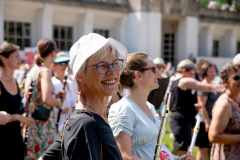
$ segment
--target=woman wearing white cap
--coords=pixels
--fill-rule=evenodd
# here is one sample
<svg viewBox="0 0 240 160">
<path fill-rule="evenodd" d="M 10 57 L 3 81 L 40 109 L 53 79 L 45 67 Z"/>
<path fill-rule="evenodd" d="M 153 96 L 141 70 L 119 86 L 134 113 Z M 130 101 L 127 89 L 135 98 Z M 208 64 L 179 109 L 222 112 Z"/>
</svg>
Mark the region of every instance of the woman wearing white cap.
<svg viewBox="0 0 240 160">
<path fill-rule="evenodd" d="M 80 99 L 74 110 L 70 108 L 69 112 L 68 121 L 64 130 L 63 131 L 63 136 L 62 140 L 58 140 L 42 155 L 42 159 L 46 160 L 49 159 L 59 159 L 59 154 L 61 159 L 97 160 L 104 159 L 108 160 L 113 159 L 115 160 L 122 159 L 120 152 L 114 138 L 106 116 L 107 107 L 109 96 L 116 94 L 121 73 L 124 66 L 127 54 L 126 48 L 114 39 L 110 38 L 107 39 L 97 34 L 91 33 L 80 38 L 72 47 L 70 51 L 70 66 L 73 72 L 74 77 L 73 86 L 73 90 L 80 95 Z"/>
</svg>

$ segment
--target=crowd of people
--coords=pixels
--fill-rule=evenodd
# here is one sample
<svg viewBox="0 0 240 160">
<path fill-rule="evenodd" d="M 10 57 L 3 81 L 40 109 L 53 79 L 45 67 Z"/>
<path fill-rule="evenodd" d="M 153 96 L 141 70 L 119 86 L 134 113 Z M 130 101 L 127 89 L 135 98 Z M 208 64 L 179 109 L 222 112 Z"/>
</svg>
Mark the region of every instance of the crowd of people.
<svg viewBox="0 0 240 160">
<path fill-rule="evenodd" d="M 238 55 L 222 68 L 219 75 L 222 81 L 215 81 L 218 74 L 216 65 L 206 60 L 199 60 L 198 66 L 195 59 L 191 58 L 180 61 L 175 70 L 171 63 L 166 64 L 162 58 L 151 59 L 148 54 L 143 52 L 129 53 L 123 45 L 112 38 L 106 38 L 94 32 L 81 37 L 71 48 L 68 56 L 63 52 L 58 51 L 56 43 L 49 39 L 41 39 L 36 46 L 35 65 L 28 71 L 24 80 L 24 93 L 21 98 L 19 85 L 13 75 L 15 70 L 19 68 L 21 61 L 18 47 L 13 44 L 5 44 L 0 47 L 0 64 L 1 68 L 0 81 L 0 119 L 1 159 L 37 160 L 78 159 L 94 160 L 111 159 L 130 159 L 137 160 L 143 159 L 148 160 L 154 158 L 155 150 L 157 143 L 161 121 L 161 114 L 167 91 L 172 93 L 170 105 L 170 126 L 174 141 L 173 145 L 174 153 L 162 143 L 159 159 L 180 160 L 191 160 L 195 159 L 189 151 L 193 128 L 196 122 L 195 117 L 200 115 L 202 119 L 196 143 L 199 148 L 197 154 L 196 160 L 207 159 L 217 160 L 230 159 L 240 159 L 240 59 Z M 11 154 L 14 149 L 15 153 Z"/>
</svg>

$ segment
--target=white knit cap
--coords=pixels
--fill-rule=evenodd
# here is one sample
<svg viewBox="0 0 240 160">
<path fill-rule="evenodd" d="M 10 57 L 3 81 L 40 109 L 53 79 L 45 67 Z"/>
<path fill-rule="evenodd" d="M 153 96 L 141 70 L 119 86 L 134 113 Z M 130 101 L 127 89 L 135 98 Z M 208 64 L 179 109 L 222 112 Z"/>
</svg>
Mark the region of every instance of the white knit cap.
<svg viewBox="0 0 240 160">
<path fill-rule="evenodd" d="M 72 69 L 73 73 L 73 78 L 74 76 L 73 83 L 73 89 L 75 93 L 79 94 L 77 82 L 76 78 L 76 74 L 87 59 L 98 51 L 107 44 L 111 45 L 111 47 L 115 48 L 119 53 L 119 57 L 117 58 L 124 59 L 124 64 L 122 65 L 125 65 L 128 52 L 126 48 L 120 43 L 112 38 L 110 38 L 106 39 L 106 38 L 98 34 L 94 33 L 90 33 L 87 35 L 85 35 L 81 37 L 78 41 L 74 43 L 70 50 L 70 68 Z"/>
</svg>

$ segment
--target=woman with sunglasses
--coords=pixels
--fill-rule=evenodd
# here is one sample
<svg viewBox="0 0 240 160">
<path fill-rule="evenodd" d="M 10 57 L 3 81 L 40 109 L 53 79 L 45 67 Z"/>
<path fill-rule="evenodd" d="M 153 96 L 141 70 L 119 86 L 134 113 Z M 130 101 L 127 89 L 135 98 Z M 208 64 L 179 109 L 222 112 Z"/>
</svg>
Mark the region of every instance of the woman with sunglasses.
<svg viewBox="0 0 240 160">
<path fill-rule="evenodd" d="M 64 52 L 60 52 L 58 53 L 57 54 L 55 60 L 54 58 L 54 62 L 52 65 L 52 69 L 54 73 L 54 76 L 52 77 L 53 89 L 55 94 L 63 103 L 61 110 L 55 107 L 53 109 L 54 113 L 54 117 L 58 133 L 60 136 L 62 133 L 63 125 L 67 118 L 67 114 L 70 107 L 74 107 L 74 106 L 77 101 L 77 97 L 75 93 L 73 92 L 72 87 L 72 80 L 71 82 L 68 78 L 68 76 L 66 73 L 66 69 L 68 69 L 68 65 L 70 58 L 66 56 Z M 60 99 L 61 95 L 64 91 L 66 94 L 66 95 L 64 99 Z"/>
<path fill-rule="evenodd" d="M 212 144 L 210 159 L 219 160 L 223 160 L 227 159 L 228 160 L 239 159 L 240 153 L 240 110 L 239 106 L 240 102 L 240 67 L 232 64 L 233 63 L 227 63 L 222 69 L 220 73 L 220 77 L 222 78 L 222 81 L 226 88 L 225 93 L 220 96 L 214 105 L 212 113 L 212 119 L 209 130 L 209 139 Z"/>
<path fill-rule="evenodd" d="M 158 135 L 159 133 L 160 119 L 159 115 L 155 111 L 155 107 L 146 100 L 150 91 L 159 87 L 157 77 L 159 73 L 150 57 L 147 54 L 139 52 L 141 53 L 134 53 L 128 55 L 127 63 L 122 74 L 120 79 L 120 83 L 125 87 L 130 88 L 130 94 L 111 106 L 108 117 L 110 125 L 119 148 L 124 159 L 128 159 L 139 160 L 141 159 L 150 160 L 154 158 L 154 153 Z M 174 157 L 164 144 L 162 146 L 161 156 L 160 154 L 161 159 L 169 159 L 173 160 Z M 193 157 L 189 154 L 180 158 L 181 159 L 187 158 L 192 159 Z"/>
<path fill-rule="evenodd" d="M 80 38 L 70 49 L 70 66 L 73 72 L 74 77 L 73 84 L 73 89 L 79 96 L 79 100 L 75 108 L 69 109 L 68 116 L 68 120 L 64 131 L 62 140 L 58 140 L 42 155 L 42 159 L 46 160 L 51 159 L 59 159 L 89 160 L 121 160 L 122 157 L 114 138 L 111 129 L 108 124 L 106 113 L 109 96 L 116 94 L 121 73 L 124 66 L 127 54 L 127 50 L 122 44 L 111 38 L 107 39 L 100 35 L 93 33 L 91 33 Z"/>
</svg>

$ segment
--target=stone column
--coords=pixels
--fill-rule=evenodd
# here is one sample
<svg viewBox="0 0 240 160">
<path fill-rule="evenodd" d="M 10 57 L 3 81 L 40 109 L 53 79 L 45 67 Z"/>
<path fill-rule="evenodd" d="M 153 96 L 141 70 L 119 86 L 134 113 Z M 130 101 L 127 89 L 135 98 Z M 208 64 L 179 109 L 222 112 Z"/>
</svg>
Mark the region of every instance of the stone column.
<svg viewBox="0 0 240 160">
<path fill-rule="evenodd" d="M 198 55 L 198 29 L 199 25 L 198 18 L 190 16 L 187 16 L 189 17 L 185 17 L 182 21 L 181 19 L 178 26 L 177 37 L 177 48 L 176 61 L 178 62 L 182 60 L 187 58 L 190 54 L 193 54 L 194 56 Z"/>
<path fill-rule="evenodd" d="M 0 45 L 2 45 L 4 40 L 4 0 L 0 0 L 0 27 L 1 25 L 0 30 Z"/>
<path fill-rule="evenodd" d="M 93 32 L 93 25 L 94 21 L 95 13 L 91 11 L 87 11 L 85 14 L 81 15 L 79 19 L 80 19 L 77 25 L 76 32 L 77 33 L 74 37 L 74 41 L 76 41 L 82 36 L 89 33 Z"/>
<path fill-rule="evenodd" d="M 236 50 L 237 36 L 236 38 L 237 33 L 237 29 L 235 28 L 231 30 L 230 30 L 227 32 L 226 33 L 222 40 L 220 44 L 219 53 L 219 57 L 233 57 L 235 56 L 237 51 Z"/>
<path fill-rule="evenodd" d="M 212 32 L 214 27 L 215 26 L 211 25 L 210 26 L 203 28 L 200 34 L 199 35 L 199 41 L 198 50 L 199 56 L 211 57 L 212 56 L 213 48 L 213 36 Z"/>
<path fill-rule="evenodd" d="M 44 5 L 43 9 L 42 9 L 38 15 L 37 19 L 36 17 L 36 22 L 37 39 L 39 40 L 43 38 L 48 38 L 53 39 L 53 11 L 54 11 L 53 7 L 48 5 Z"/>
</svg>

